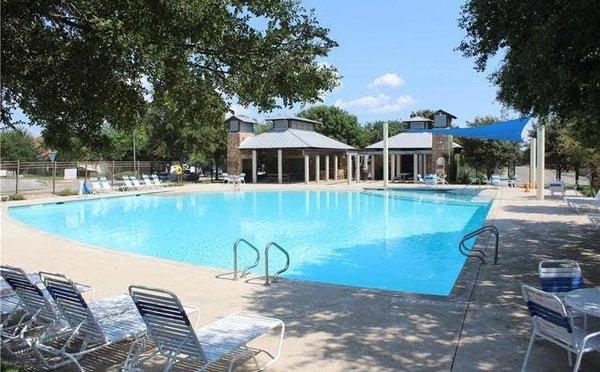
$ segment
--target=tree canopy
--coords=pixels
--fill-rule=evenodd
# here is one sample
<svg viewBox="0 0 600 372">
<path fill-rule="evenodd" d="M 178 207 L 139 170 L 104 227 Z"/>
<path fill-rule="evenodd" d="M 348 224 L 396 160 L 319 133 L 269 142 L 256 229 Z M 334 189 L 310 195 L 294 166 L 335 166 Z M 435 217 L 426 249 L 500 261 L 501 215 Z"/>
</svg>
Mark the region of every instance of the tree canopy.
<svg viewBox="0 0 600 372">
<path fill-rule="evenodd" d="M 0 159 L 3 161 L 12 161 L 16 160 L 25 161 L 36 161 L 38 154 L 34 138 L 24 130 L 16 128 L 18 129 L 12 129 L 0 131 Z"/>
<path fill-rule="evenodd" d="M 490 80 L 499 87 L 497 97 L 502 103 L 521 112 L 541 117 L 557 116 L 562 121 L 570 120 L 578 123 L 575 128 L 580 140 L 596 148 L 600 147 L 600 29 L 598 21 L 600 14 L 600 2 L 596 0 L 566 1 L 556 0 L 541 1 L 533 0 L 505 0 L 501 1 L 469 0 L 463 7 L 459 24 L 467 32 L 466 36 L 458 48 L 465 57 L 475 58 L 475 68 L 479 71 L 485 71 L 491 58 L 497 54 L 503 57 L 497 70 L 491 73 Z"/>
<path fill-rule="evenodd" d="M 136 128 L 150 115 L 154 121 L 156 116 L 172 114 L 185 107 L 175 107 L 180 97 L 173 96 L 177 90 L 162 85 L 184 81 L 197 83 L 203 91 L 212 90 L 220 99 L 210 99 L 210 104 L 221 101 L 208 109 L 208 103 L 194 105 L 210 112 L 223 107 L 223 100 L 234 97 L 243 105 L 253 104 L 261 110 L 268 110 L 282 106 L 289 107 L 298 102 L 317 102 L 322 92 L 334 88 L 338 79 L 337 70 L 320 61 L 338 44 L 329 37 L 329 30 L 319 25 L 314 13 L 303 8 L 297 0 L 208 0 L 136 1 L 76 0 L 65 2 L 2 0 L 1 30 L 2 44 L 2 124 L 15 127 L 14 110 L 20 108 L 33 124 L 41 125 L 46 143 L 55 148 L 69 147 L 71 139 L 92 147 L 101 147 L 106 140 L 105 126 L 118 130 Z M 171 106 L 149 109 L 149 104 L 161 90 L 171 96 L 160 101 Z M 195 119 L 206 115 L 187 113 Z"/>
<path fill-rule="evenodd" d="M 479 168 L 484 170 L 488 179 L 498 168 L 507 166 L 509 162 L 518 160 L 521 155 L 521 150 L 519 144 L 512 142 L 505 141 L 485 140 L 473 138 L 462 137 L 457 139 L 463 148 L 464 157 L 468 164 L 476 168 Z M 492 116 L 480 116 L 469 122 L 468 125 L 473 127 L 493 123 L 501 121 L 497 118 Z"/>
<path fill-rule="evenodd" d="M 314 106 L 300 112 L 298 116 L 321 122 L 321 124 L 316 126 L 316 131 L 322 134 L 346 143 L 351 146 L 359 147 L 363 147 L 367 145 L 363 130 L 358 121 L 357 117 L 338 107 L 334 106 L 318 105 L 320 106 Z"/>
</svg>

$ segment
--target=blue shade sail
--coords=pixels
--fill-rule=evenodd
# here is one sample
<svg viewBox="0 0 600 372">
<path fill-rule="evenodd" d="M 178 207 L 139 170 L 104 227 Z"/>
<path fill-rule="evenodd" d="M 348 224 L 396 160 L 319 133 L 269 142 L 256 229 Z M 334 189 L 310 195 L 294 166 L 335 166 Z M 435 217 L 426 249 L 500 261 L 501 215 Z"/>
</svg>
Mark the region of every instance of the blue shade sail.
<svg viewBox="0 0 600 372">
<path fill-rule="evenodd" d="M 522 117 L 522 118 L 501 122 L 488 124 L 475 127 L 454 128 L 440 129 L 432 129 L 431 132 L 435 134 L 450 135 L 461 137 L 466 137 L 493 140 L 519 142 L 523 142 L 522 134 L 525 127 L 531 118 L 529 117 Z"/>
</svg>

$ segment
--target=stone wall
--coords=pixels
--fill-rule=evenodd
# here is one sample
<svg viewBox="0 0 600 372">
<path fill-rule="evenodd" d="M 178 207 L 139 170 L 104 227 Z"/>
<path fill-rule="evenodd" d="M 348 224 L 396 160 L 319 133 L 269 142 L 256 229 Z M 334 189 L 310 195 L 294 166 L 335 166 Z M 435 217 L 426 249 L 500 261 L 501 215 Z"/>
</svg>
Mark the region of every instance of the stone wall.
<svg viewBox="0 0 600 372">
<path fill-rule="evenodd" d="M 237 132 L 235 133 L 228 133 L 227 142 L 227 173 L 232 174 L 238 174 L 242 173 L 242 159 L 248 158 L 247 151 L 243 152 L 239 150 L 239 145 L 248 138 L 255 135 L 252 133 L 247 133 Z"/>
<path fill-rule="evenodd" d="M 431 169 L 434 170 L 436 174 L 447 174 L 448 172 L 449 163 L 452 159 L 452 155 L 453 149 L 452 145 L 453 143 L 453 136 L 441 135 L 433 134 L 432 139 L 432 153 L 430 163 Z M 445 168 L 437 168 L 437 160 L 440 156 L 445 158 Z"/>
</svg>

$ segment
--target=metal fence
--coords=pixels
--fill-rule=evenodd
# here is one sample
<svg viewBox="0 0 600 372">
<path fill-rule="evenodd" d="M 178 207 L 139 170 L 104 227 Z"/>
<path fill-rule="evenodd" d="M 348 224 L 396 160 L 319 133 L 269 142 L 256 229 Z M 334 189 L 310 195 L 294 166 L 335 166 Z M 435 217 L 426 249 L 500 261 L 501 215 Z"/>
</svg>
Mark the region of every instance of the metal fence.
<svg viewBox="0 0 600 372">
<path fill-rule="evenodd" d="M 5 195 L 15 194 L 50 193 L 54 194 L 67 191 L 78 192 L 81 181 L 85 182 L 90 177 L 105 177 L 113 184 L 121 181 L 123 175 L 134 175 L 139 177 L 143 174 L 153 174 L 168 175 L 170 171 L 170 166 L 176 162 L 144 161 L 94 161 L 58 162 L 43 161 L 31 162 L 9 161 L 0 163 L 0 194 Z"/>
</svg>

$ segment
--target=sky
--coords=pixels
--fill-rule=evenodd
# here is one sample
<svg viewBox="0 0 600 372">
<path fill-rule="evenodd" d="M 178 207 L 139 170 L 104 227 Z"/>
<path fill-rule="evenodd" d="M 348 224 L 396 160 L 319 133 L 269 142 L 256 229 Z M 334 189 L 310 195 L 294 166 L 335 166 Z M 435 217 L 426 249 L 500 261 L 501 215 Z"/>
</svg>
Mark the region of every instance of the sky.
<svg viewBox="0 0 600 372">
<path fill-rule="evenodd" d="M 438 0 L 424 1 L 410 0 L 304 0 L 306 8 L 314 8 L 321 24 L 330 29 L 332 38 L 340 44 L 330 55 L 325 62 L 337 67 L 342 76 L 340 87 L 326 94 L 323 103 L 339 106 L 356 115 L 361 123 L 375 120 L 408 119 L 410 112 L 422 108 L 443 109 L 457 116 L 456 124 L 461 125 L 479 115 L 501 116 L 504 111 L 495 99 L 496 89 L 487 79 L 489 72 L 479 73 L 473 69 L 473 60 L 462 57 L 461 53 L 455 50 L 466 33 L 457 25 L 462 1 Z M 233 109 L 238 113 L 261 119 L 280 114 L 296 114 L 302 107 L 289 110 L 279 110 L 267 115 L 258 114 L 256 110 L 233 105 Z"/>
<path fill-rule="evenodd" d="M 505 112 L 495 99 L 496 89 L 487 79 L 489 72 L 479 73 L 473 69 L 473 60 L 467 59 L 455 50 L 464 36 L 464 31 L 457 26 L 462 1 L 438 0 L 423 1 L 419 0 L 304 0 L 305 8 L 314 8 L 320 23 L 331 30 L 331 36 L 339 44 L 323 62 L 335 66 L 343 77 L 335 90 L 324 95 L 324 104 L 336 105 L 356 115 L 361 123 L 378 120 L 407 119 L 411 111 L 422 108 L 443 109 L 457 116 L 456 124 L 461 125 L 479 115 L 501 116 Z M 299 105 L 291 109 L 276 110 L 263 115 L 251 107 L 242 107 L 232 102 L 232 108 L 237 113 L 261 120 L 280 115 L 294 115 L 303 108 Z M 39 134 L 39 127 L 30 129 L 35 134 Z"/>
</svg>

